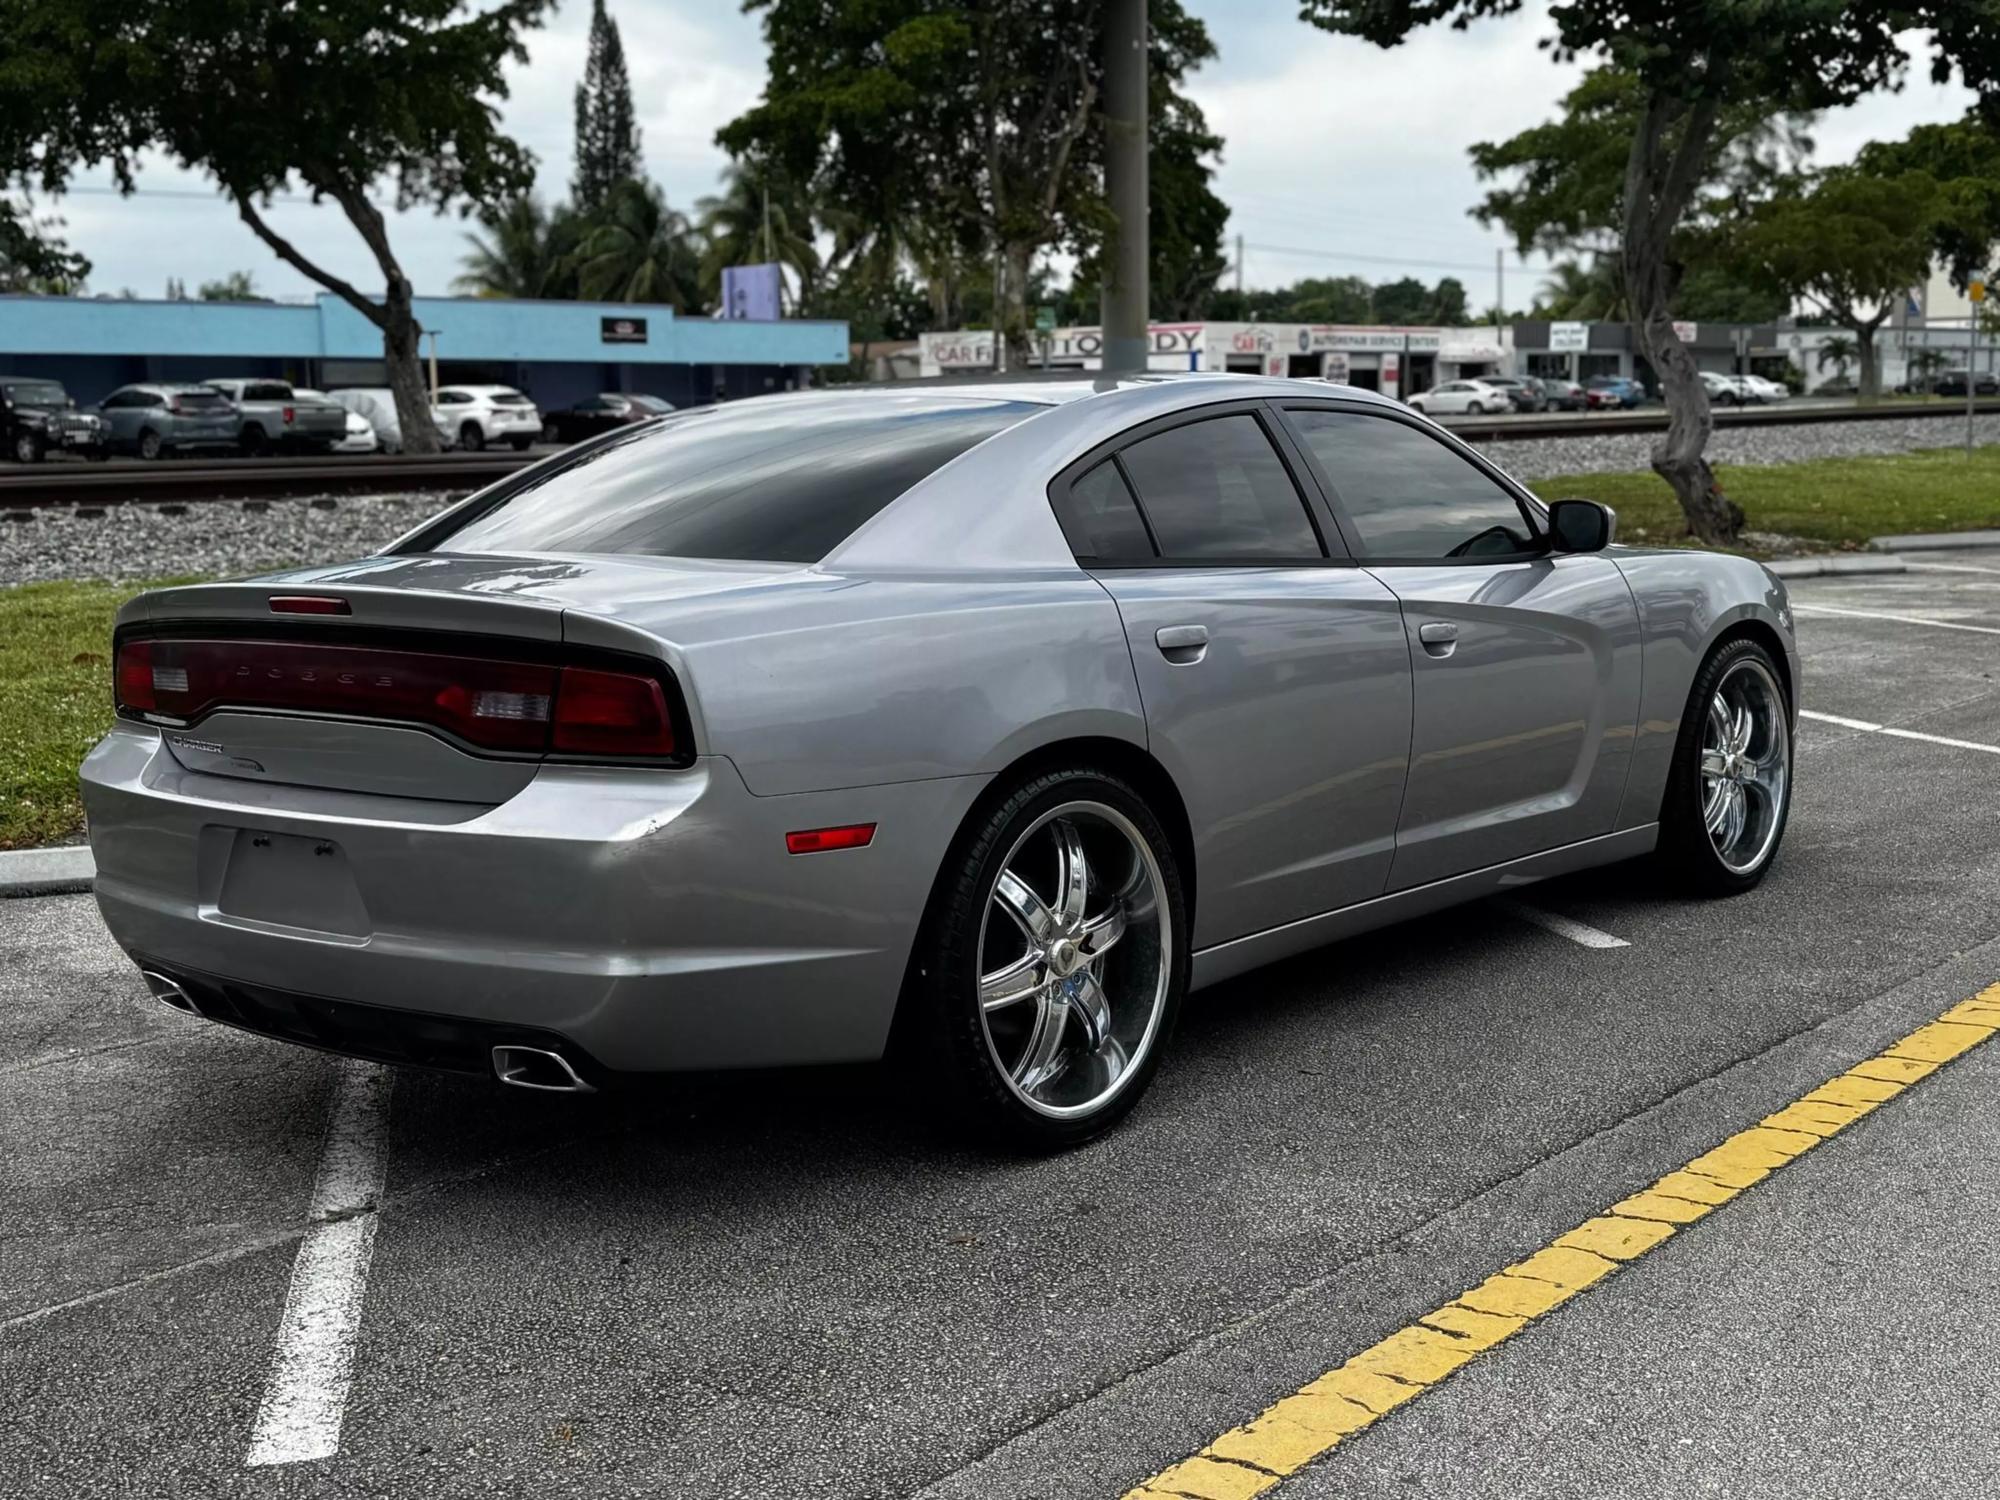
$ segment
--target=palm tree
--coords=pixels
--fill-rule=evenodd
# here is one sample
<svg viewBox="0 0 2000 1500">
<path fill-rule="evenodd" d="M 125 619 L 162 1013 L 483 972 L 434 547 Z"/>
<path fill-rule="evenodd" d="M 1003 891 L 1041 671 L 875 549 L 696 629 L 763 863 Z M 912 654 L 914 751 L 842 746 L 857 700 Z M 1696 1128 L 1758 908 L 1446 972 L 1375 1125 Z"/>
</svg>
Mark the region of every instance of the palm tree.
<svg viewBox="0 0 2000 1500">
<path fill-rule="evenodd" d="M 451 282 L 454 292 L 492 298 L 529 298 L 565 295 L 560 285 L 566 251 L 560 231 L 570 215 L 562 208 L 552 217 L 533 194 L 524 194 L 480 215 L 486 235 L 468 233 L 464 237 L 470 249 L 462 258 L 463 272 Z"/>
<path fill-rule="evenodd" d="M 1919 388 L 1926 394 L 1930 394 L 1937 374 L 1951 364 L 1951 357 L 1944 350 L 1927 347 L 1920 347 L 1909 354 L 1907 362 L 1908 375 L 1911 385 Z"/>
<path fill-rule="evenodd" d="M 1617 321 L 1627 317 L 1627 306 L 1620 270 L 1613 256 L 1597 255 L 1588 267 L 1574 259 L 1557 262 L 1540 288 L 1537 300 L 1541 312 L 1550 318 L 1586 321 Z"/>
<path fill-rule="evenodd" d="M 783 173 L 757 165 L 738 162 L 724 169 L 722 193 L 697 200 L 698 223 L 708 245 L 702 266 L 703 284 L 711 297 L 718 297 L 722 269 L 732 266 L 775 262 L 791 271 L 797 281 L 794 309 L 810 301 L 822 268 L 814 239 L 814 214 L 809 195 Z"/>
<path fill-rule="evenodd" d="M 1819 345 L 1816 357 L 1816 369 L 1824 371 L 1830 364 L 1836 366 L 1837 378 L 1844 380 L 1849 366 L 1858 356 L 1858 344 L 1854 338 L 1845 334 L 1832 334 L 1823 339 Z"/>
<path fill-rule="evenodd" d="M 683 312 L 699 311 L 701 300 L 699 277 L 702 258 L 700 244 L 684 216 L 669 207 L 663 191 L 651 181 L 627 181 L 613 190 L 600 213 L 586 227 L 573 258 L 580 296 L 591 299 L 661 303 Z"/>
</svg>

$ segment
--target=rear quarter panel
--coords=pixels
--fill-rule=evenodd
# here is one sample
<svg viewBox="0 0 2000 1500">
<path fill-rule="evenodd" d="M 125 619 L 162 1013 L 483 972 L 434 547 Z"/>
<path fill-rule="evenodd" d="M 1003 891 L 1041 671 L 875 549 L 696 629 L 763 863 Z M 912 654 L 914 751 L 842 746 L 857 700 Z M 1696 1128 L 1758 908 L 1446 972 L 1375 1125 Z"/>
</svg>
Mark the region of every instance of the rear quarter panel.
<svg viewBox="0 0 2000 1500">
<path fill-rule="evenodd" d="M 1657 821 L 1678 733 L 1695 674 L 1719 639 L 1747 621 L 1761 622 L 1780 643 L 1794 714 L 1798 707 L 1800 669 L 1788 599 L 1782 582 L 1760 564 L 1741 557 L 1691 550 L 1615 548 L 1609 553 L 1633 589 L 1642 631 L 1642 697 L 1631 768 L 1617 826 L 1622 829 Z"/>
</svg>

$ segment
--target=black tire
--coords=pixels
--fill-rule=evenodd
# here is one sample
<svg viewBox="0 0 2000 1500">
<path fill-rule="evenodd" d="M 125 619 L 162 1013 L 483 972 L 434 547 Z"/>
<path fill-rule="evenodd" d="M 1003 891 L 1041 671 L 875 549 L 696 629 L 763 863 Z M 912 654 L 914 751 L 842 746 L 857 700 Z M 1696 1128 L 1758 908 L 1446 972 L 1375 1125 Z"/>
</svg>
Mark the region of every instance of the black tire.
<svg viewBox="0 0 2000 1500">
<path fill-rule="evenodd" d="M 41 463 L 45 452 L 43 441 L 38 434 L 24 429 L 16 433 L 9 447 L 10 455 L 15 462 L 23 464 Z"/>
<path fill-rule="evenodd" d="M 509 438 L 509 445 L 514 451 L 525 452 L 533 445 L 534 437 L 526 435 L 516 435 Z"/>
<path fill-rule="evenodd" d="M 1172 843 L 1145 800 L 1119 776 L 1087 764 L 1038 772 L 978 809 L 949 849 L 913 953 L 901 1005 L 905 1046 L 898 1049 L 937 1113 L 988 1144 L 1035 1152 L 1067 1149 L 1104 1133 L 1132 1109 L 1157 1070 L 1187 986 L 1189 945 L 1185 893 Z M 1005 1072 L 980 993 L 983 942 L 1027 941 L 1003 924 L 989 940 L 986 921 L 1001 874 L 1060 809 L 1064 820 L 1094 817 L 1107 811 L 1115 821 L 1099 825 L 1100 837 L 1136 835 L 1152 859 L 1148 869 L 1132 844 L 1134 877 L 1157 873 L 1157 900 L 1144 903 L 1159 918 L 1148 941 L 1147 917 L 1140 917 L 1098 967 L 1110 994 L 1130 975 L 1134 1005 L 1115 1008 L 1127 1025 L 1146 1028 L 1105 1098 L 1059 1115 L 1029 1102 Z M 1064 1013 L 1063 1032 L 1066 1058 L 1082 1023 Z M 1107 900 L 1095 871 L 1088 901 Z M 1086 1078 L 1098 1059 L 1084 1054 L 1076 1076 Z M 1108 966 L 1123 962 L 1131 966 L 1121 973 Z"/>
<path fill-rule="evenodd" d="M 264 457 L 272 452 L 272 442 L 261 426 L 253 423 L 243 428 L 239 436 L 239 446 L 244 455 L 251 457 Z"/>
<path fill-rule="evenodd" d="M 165 455 L 165 447 L 160 434 L 153 430 L 149 429 L 141 432 L 137 442 L 137 453 L 140 458 L 149 461 L 157 461 Z"/>
<path fill-rule="evenodd" d="M 462 425 L 459 434 L 459 446 L 462 450 L 475 453 L 483 451 L 485 444 L 484 433 L 477 423 L 467 422 Z"/>
<path fill-rule="evenodd" d="M 1739 894 L 1757 886 L 1766 876 L 1780 849 L 1792 801 L 1792 733 L 1795 716 L 1784 687 L 1785 675 L 1765 647 L 1748 637 L 1735 637 L 1717 647 L 1697 672 L 1681 723 L 1661 812 L 1657 858 L 1668 879 L 1687 894 L 1711 898 Z M 1705 814 L 1708 792 L 1702 771 L 1705 737 L 1710 734 L 1710 705 L 1721 687 L 1725 693 L 1742 678 L 1749 696 L 1769 692 L 1776 704 L 1774 726 L 1759 722 L 1744 752 L 1778 750 L 1782 757 L 1783 777 L 1770 827 L 1753 840 L 1762 852 L 1733 861 L 1726 859 L 1710 835 Z M 1746 808 L 1771 807 L 1768 791 L 1745 785 Z M 1745 819 L 1764 815 L 1752 810 Z"/>
</svg>

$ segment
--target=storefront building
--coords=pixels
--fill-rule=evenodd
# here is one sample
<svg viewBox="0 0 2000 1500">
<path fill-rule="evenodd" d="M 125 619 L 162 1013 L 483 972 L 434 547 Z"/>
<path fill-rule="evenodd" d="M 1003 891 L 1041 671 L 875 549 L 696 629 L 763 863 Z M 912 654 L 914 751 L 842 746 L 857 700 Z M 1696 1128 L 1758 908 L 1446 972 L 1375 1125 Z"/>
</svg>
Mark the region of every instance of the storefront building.
<svg viewBox="0 0 2000 1500">
<path fill-rule="evenodd" d="M 1500 372 L 1511 356 L 1505 340 L 1489 328 L 1383 327 L 1308 324 L 1193 322 L 1152 324 L 1149 368 L 1156 371 L 1213 371 L 1330 379 L 1405 398 L 1445 380 Z M 920 374 L 934 376 L 987 372 L 994 368 L 994 340 L 991 330 L 961 330 L 920 336 Z M 1030 367 L 1068 370 L 1101 368 L 1102 336 L 1098 327 L 1056 328 L 1038 341 Z"/>
<path fill-rule="evenodd" d="M 426 359 L 435 351 L 441 383 L 513 385 L 547 411 L 607 391 L 657 395 L 679 406 L 811 385 L 815 367 L 848 363 L 848 331 L 845 322 L 721 320 L 679 317 L 665 305 L 420 297 L 414 300 Z M 386 383 L 380 331 L 345 301 L 326 293 L 309 303 L 226 303 L 0 296 L 0 373 L 58 379 L 78 402 L 92 403 L 125 383 L 236 377 L 282 378 L 302 387 L 372 386 Z"/>
</svg>

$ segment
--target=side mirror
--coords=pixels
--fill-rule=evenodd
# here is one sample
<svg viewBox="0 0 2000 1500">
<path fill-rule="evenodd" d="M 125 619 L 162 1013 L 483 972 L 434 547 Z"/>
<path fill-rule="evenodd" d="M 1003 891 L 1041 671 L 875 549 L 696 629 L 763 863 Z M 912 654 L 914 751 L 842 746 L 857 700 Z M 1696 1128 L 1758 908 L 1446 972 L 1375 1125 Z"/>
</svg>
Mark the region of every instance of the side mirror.
<svg viewBox="0 0 2000 1500">
<path fill-rule="evenodd" d="M 1610 545 L 1615 534 L 1616 516 L 1611 508 L 1587 499 L 1562 499 L 1554 502 L 1550 508 L 1550 529 L 1554 550 L 1570 553 L 1585 553 L 1599 551 Z"/>
</svg>

